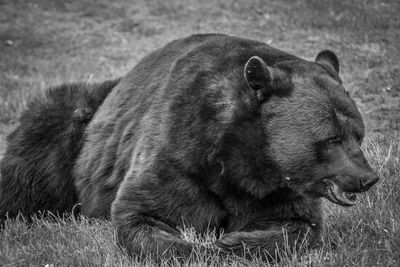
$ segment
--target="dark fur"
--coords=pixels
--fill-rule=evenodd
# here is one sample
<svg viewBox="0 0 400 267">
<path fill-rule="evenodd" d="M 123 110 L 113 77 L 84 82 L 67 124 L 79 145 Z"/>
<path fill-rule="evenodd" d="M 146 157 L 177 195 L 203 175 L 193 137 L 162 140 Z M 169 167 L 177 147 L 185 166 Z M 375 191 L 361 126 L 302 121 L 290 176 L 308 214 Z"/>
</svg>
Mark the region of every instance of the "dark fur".
<svg viewBox="0 0 400 267">
<path fill-rule="evenodd" d="M 8 136 L 8 149 L 1 163 L 0 196 L 0 220 L 4 219 L 7 215 L 12 218 L 19 213 L 29 220 L 31 215 L 40 211 L 49 211 L 56 215 L 66 211 L 71 212 L 73 207 L 78 201 L 77 194 L 71 172 L 77 156 L 82 147 L 83 133 L 94 113 L 119 80 L 115 80 L 97 84 L 80 83 L 63 85 L 49 89 L 29 103 L 27 109 L 20 117 L 20 124 L 13 133 Z"/>
<path fill-rule="evenodd" d="M 322 226 L 321 198 L 325 192 L 324 178 L 329 174 L 342 186 L 354 189 L 361 178 L 355 174 L 348 178 L 350 171 L 367 174 L 370 170 L 359 149 L 359 142 L 363 135 L 363 123 L 358 111 L 343 89 L 337 72 L 339 68 L 336 56 L 331 52 L 320 52 L 316 62 L 309 62 L 255 41 L 222 35 L 197 35 L 174 41 L 147 56 L 119 82 L 96 112 L 86 129 L 81 150 L 82 128 L 67 138 L 57 139 L 57 135 L 68 133 L 76 125 L 69 112 L 65 120 L 57 115 L 54 120 L 64 127 L 53 136 L 53 117 L 50 112 L 38 117 L 45 103 L 40 104 L 38 110 L 34 106 L 22 117 L 21 126 L 10 139 L 10 146 L 2 164 L 2 176 L 1 212 L 22 210 L 24 215 L 40 209 L 68 210 L 77 202 L 70 176 L 71 166 L 75 163 L 73 174 L 79 201 L 84 215 L 105 218 L 110 216 L 117 231 L 118 242 L 132 254 L 169 257 L 173 254 L 189 256 L 193 245 L 181 239 L 177 226 L 191 226 L 201 233 L 209 229 L 223 229 L 227 233 L 214 244 L 223 251 L 243 254 L 243 244 L 251 251 L 262 251 L 274 255 L 277 246 L 282 248 L 284 241 L 282 230 L 287 230 L 289 247 L 294 247 L 306 237 L 311 242 L 319 237 Z M 340 132 L 343 137 L 340 144 L 326 141 Z M 245 64 L 253 56 L 260 58 L 248 65 L 251 69 L 244 75 Z M 340 168 L 338 161 L 348 163 L 349 167 Z M 60 113 L 59 107 L 54 113 Z"/>
</svg>

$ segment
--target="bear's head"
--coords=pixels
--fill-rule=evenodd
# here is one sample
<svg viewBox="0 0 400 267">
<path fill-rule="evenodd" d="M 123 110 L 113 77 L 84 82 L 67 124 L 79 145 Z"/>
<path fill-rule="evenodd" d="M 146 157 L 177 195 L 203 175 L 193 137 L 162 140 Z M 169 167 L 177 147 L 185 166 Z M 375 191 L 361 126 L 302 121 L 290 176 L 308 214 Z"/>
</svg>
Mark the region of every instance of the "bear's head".
<svg viewBox="0 0 400 267">
<path fill-rule="evenodd" d="M 255 56 L 250 58 L 247 62 L 244 69 L 244 77 L 249 87 L 253 89 L 260 106 L 261 118 L 261 124 L 266 135 L 265 146 L 265 152 L 278 168 L 283 184 L 297 193 L 314 198 L 324 197 L 337 204 L 347 206 L 355 204 L 356 194 L 367 190 L 378 181 L 378 177 L 367 162 L 360 147 L 364 136 L 364 125 L 360 114 L 353 101 L 343 87 L 339 74 L 339 62 L 337 56 L 331 51 L 326 50 L 319 53 L 314 62 L 291 60 L 281 62 L 269 67 L 260 57 Z"/>
</svg>

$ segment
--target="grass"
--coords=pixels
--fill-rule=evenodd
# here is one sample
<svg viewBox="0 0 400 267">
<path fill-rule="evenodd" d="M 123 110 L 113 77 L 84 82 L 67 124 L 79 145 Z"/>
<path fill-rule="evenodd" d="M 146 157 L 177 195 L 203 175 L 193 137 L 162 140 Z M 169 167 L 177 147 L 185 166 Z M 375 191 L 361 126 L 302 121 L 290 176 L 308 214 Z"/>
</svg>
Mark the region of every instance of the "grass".
<svg viewBox="0 0 400 267">
<path fill-rule="evenodd" d="M 398 266 L 400 261 L 400 51 L 400 2 L 393 0 L 382 1 L 362 0 L 347 1 L 333 0 L 253 0 L 200 1 L 190 0 L 165 1 L 161 0 L 111 1 L 102 0 L 64 1 L 38 0 L 29 1 L 17 0 L 0 0 L 0 159 L 6 148 L 5 136 L 16 126 L 18 115 L 32 96 L 49 86 L 72 81 L 99 81 L 120 76 L 128 71 L 143 56 L 173 39 L 200 32 L 221 32 L 257 39 L 310 60 L 322 49 L 330 49 L 338 53 L 341 63 L 341 75 L 345 87 L 350 91 L 362 113 L 367 127 L 367 137 L 364 144 L 364 150 L 368 159 L 381 177 L 380 183 L 360 198 L 358 205 L 350 208 L 343 208 L 325 202 L 326 223 L 322 246 L 301 256 L 293 255 L 277 265 L 300 266 Z M 23 221 L 9 222 L 5 230 L 0 233 L 0 263 L 9 266 L 56 266 L 60 265 L 92 266 L 96 265 L 113 266 L 142 265 L 147 263 L 130 259 L 114 244 L 114 231 L 109 222 L 81 218 L 77 221 L 70 218 L 47 220 L 37 218 L 29 228 Z M 236 266 L 267 265 L 256 258 L 250 261 L 242 258 L 194 254 L 190 264 L 203 266 L 207 264 Z M 199 240 L 190 229 L 186 229 L 182 237 L 194 241 Z"/>
</svg>

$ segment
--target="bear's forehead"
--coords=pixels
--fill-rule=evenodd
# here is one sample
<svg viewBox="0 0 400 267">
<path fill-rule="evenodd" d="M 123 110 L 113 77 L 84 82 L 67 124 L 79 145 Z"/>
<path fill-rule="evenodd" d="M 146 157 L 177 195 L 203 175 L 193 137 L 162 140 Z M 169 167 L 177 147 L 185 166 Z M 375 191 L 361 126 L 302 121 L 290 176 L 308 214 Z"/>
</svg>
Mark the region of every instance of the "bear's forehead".
<svg viewBox="0 0 400 267">
<path fill-rule="evenodd" d="M 313 124 L 318 124 L 324 127 L 335 129 L 335 131 L 341 131 L 350 132 L 362 136 L 364 132 L 364 125 L 360 114 L 353 100 L 349 97 L 341 83 L 341 81 L 325 71 L 315 70 L 307 72 L 293 73 L 291 77 L 294 88 L 294 95 L 297 96 L 301 104 L 301 108 L 298 110 L 299 114 L 303 113 L 315 115 Z M 333 125 L 333 128 L 327 125 Z"/>
<path fill-rule="evenodd" d="M 330 105 L 337 112 L 347 115 L 357 117 L 359 113 L 358 110 L 346 92 L 339 77 L 333 75 L 324 68 L 322 68 L 319 64 L 307 62 L 307 63 L 298 65 L 291 71 L 290 76 L 294 87 L 293 89 L 307 98 L 320 103 L 324 101 L 326 105 Z"/>
</svg>

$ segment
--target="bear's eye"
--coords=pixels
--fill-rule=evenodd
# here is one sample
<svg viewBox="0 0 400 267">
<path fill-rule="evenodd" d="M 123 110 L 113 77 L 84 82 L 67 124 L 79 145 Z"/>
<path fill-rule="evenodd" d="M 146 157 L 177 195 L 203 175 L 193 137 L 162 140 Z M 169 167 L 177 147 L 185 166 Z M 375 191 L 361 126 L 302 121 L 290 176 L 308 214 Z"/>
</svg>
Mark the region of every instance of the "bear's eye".
<svg viewBox="0 0 400 267">
<path fill-rule="evenodd" d="M 341 143 L 342 139 L 343 138 L 339 135 L 332 137 L 326 140 L 328 144 L 329 143 L 332 144 L 336 144 Z"/>
</svg>

